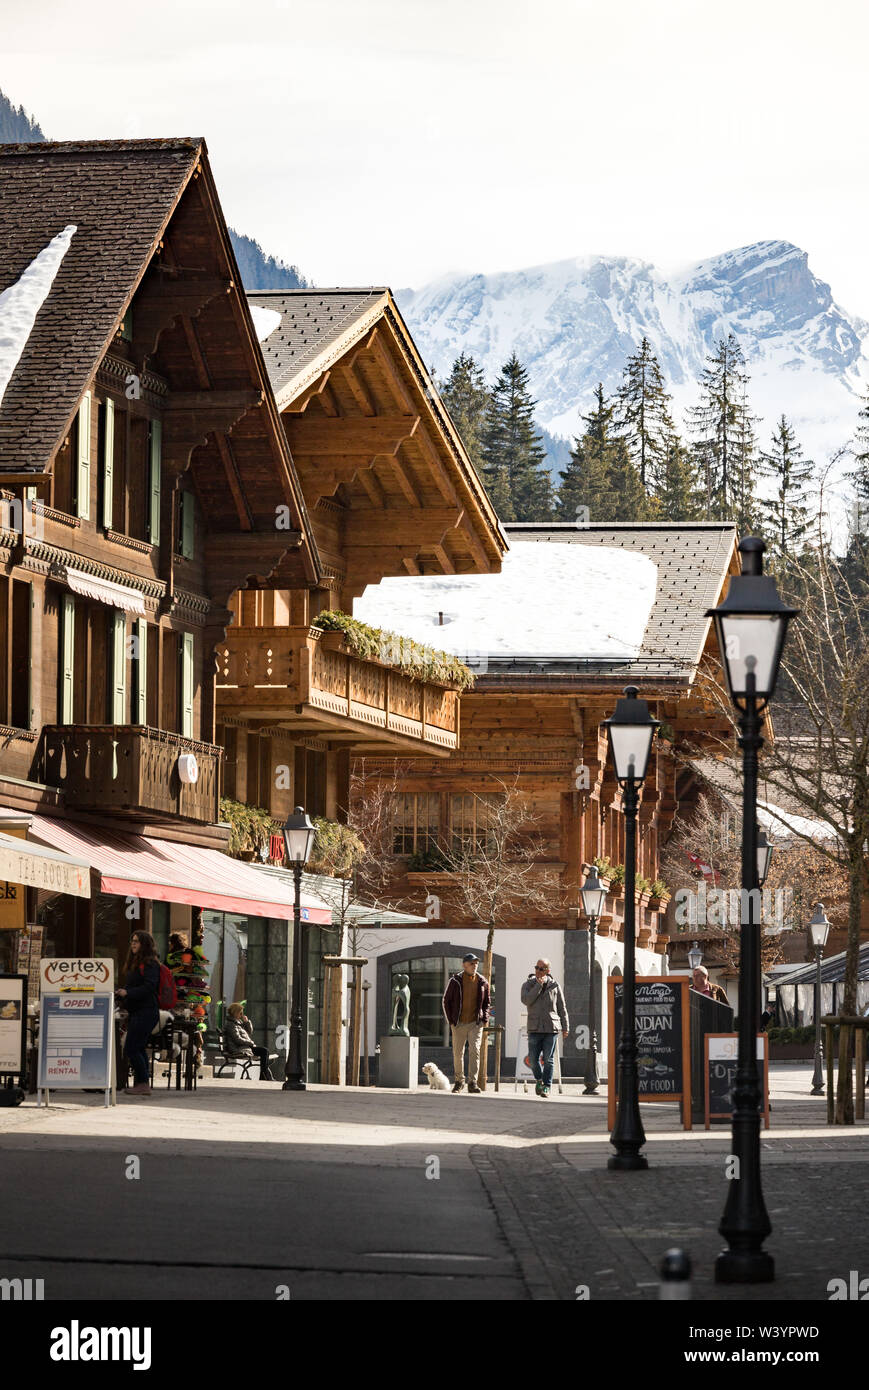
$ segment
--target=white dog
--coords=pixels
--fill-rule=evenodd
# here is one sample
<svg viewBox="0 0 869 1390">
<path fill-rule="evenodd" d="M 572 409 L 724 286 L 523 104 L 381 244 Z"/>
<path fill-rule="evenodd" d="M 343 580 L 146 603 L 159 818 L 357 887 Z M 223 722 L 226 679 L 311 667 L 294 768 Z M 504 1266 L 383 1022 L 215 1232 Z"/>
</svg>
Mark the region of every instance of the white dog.
<svg viewBox="0 0 869 1390">
<path fill-rule="evenodd" d="M 423 1073 L 427 1075 L 429 1083 L 430 1089 L 440 1091 L 448 1091 L 452 1089 L 449 1080 L 439 1068 L 433 1063 L 426 1063 L 422 1068 Z"/>
</svg>

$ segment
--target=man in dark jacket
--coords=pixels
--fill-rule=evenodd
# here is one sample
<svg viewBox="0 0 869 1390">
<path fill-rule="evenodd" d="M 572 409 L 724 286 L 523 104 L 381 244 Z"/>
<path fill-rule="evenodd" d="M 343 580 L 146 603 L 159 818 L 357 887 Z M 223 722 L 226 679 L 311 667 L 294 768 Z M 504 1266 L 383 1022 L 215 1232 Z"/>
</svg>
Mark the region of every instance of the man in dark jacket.
<svg viewBox="0 0 869 1390">
<path fill-rule="evenodd" d="M 549 959 L 540 957 L 533 973 L 521 986 L 521 1001 L 527 1008 L 527 1024 L 530 1061 L 536 1082 L 536 1095 L 546 1099 L 550 1093 L 558 1034 L 561 1030 L 566 1040 L 569 1030 L 569 1020 L 561 987 L 551 975 Z"/>
<path fill-rule="evenodd" d="M 488 1021 L 490 1009 L 490 991 L 488 981 L 476 972 L 480 960 L 472 953 L 464 955 L 462 972 L 452 975 L 445 990 L 442 1003 L 444 1014 L 451 1026 L 454 1062 L 454 1079 L 453 1092 L 459 1092 L 464 1084 L 464 1050 L 468 1046 L 468 1090 L 472 1095 L 481 1092 L 477 1082 L 483 1029 Z"/>
</svg>

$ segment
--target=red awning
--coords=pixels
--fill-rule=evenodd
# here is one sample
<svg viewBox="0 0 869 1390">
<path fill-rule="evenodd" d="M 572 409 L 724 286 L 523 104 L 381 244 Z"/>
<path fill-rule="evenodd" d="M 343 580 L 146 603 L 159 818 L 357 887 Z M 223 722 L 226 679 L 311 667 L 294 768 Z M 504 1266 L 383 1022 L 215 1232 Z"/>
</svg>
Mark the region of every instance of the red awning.
<svg viewBox="0 0 869 1390">
<path fill-rule="evenodd" d="M 114 832 L 34 814 L 28 837 L 85 861 L 100 873 L 102 893 L 176 903 L 246 915 L 290 920 L 293 915 L 293 895 L 290 886 L 216 850 L 120 831 Z M 330 926 L 332 918 L 330 906 L 310 893 L 302 893 L 302 920 Z"/>
</svg>

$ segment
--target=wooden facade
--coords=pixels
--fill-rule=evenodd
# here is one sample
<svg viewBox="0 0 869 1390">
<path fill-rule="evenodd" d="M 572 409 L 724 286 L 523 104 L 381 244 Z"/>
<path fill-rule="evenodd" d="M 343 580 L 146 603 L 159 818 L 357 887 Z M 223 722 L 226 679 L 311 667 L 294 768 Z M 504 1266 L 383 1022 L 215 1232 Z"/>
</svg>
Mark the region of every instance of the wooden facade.
<svg viewBox="0 0 869 1390">
<path fill-rule="evenodd" d="M 226 845 L 218 820 L 222 751 L 215 741 L 215 649 L 231 620 L 232 597 L 249 582 L 263 584 L 280 562 L 285 581 L 304 587 L 320 579 L 321 569 L 291 456 L 263 366 L 202 142 L 128 142 L 65 146 L 32 147 L 0 153 L 6 192 L 38 191 L 45 226 L 53 225 L 55 199 L 89 231 L 77 230 L 6 396 L 0 423 L 0 680 L 0 790 L 4 804 L 18 809 L 128 817 L 140 827 L 184 827 L 201 842 Z M 103 251 L 106 265 L 103 298 L 84 320 L 93 358 L 80 357 L 77 381 L 69 364 L 70 313 L 91 294 L 89 262 Z M 139 197 L 140 262 L 113 253 L 109 242 L 129 176 Z M 61 378 L 64 400 L 49 431 L 32 425 L 46 415 L 33 398 Z M 13 274 L 24 269 L 48 238 L 36 228 L 18 252 Z M 194 785 L 179 780 L 179 758 L 194 755 L 200 776 Z"/>
<path fill-rule="evenodd" d="M 412 677 L 397 667 L 388 650 L 373 658 L 354 655 L 337 632 L 322 632 L 313 622 L 326 609 L 352 615 L 354 602 L 367 586 L 387 576 L 497 572 L 507 545 L 489 501 L 387 290 L 355 291 L 330 290 L 250 294 L 251 306 L 274 316 L 261 345 L 304 496 L 323 573 L 317 585 L 294 588 L 286 564 L 279 564 L 266 589 L 248 588 L 233 600 L 234 623 L 218 647 L 217 695 L 219 739 L 226 747 L 226 785 L 230 794 L 282 817 L 298 801 L 312 813 L 344 820 L 349 806 L 351 756 L 411 756 L 423 748 L 438 759 L 449 756 L 460 745 L 459 692 L 447 684 Z"/>
</svg>

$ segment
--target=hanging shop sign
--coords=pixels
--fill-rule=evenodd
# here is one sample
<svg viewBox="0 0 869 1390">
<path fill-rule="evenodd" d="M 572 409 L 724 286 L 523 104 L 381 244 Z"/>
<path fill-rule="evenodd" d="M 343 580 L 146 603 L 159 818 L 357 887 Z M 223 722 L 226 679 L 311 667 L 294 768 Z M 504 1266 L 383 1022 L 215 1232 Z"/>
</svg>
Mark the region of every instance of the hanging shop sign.
<svg viewBox="0 0 869 1390">
<path fill-rule="evenodd" d="M 67 958 L 40 959 L 40 1011 L 38 1104 L 47 1103 L 50 1089 L 104 1089 L 106 1106 L 114 1099 L 114 1031 L 113 1020 L 114 962 L 109 958 Z"/>
<path fill-rule="evenodd" d="M 27 990 L 27 976 L 0 973 L 0 1076 L 18 1075 L 23 1076 L 26 1070 Z"/>
<path fill-rule="evenodd" d="M 680 1104 L 683 1112 L 683 1128 L 691 1129 L 691 1106 L 689 1000 L 689 981 L 685 978 L 666 976 L 644 976 L 636 979 L 635 1012 L 639 1101 L 672 1101 Z M 609 1049 L 608 1122 L 611 1130 L 615 1123 L 618 1088 L 618 1049 L 622 1028 L 624 983 L 621 977 L 610 976 L 608 980 L 609 996 Z"/>
</svg>

